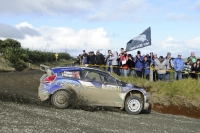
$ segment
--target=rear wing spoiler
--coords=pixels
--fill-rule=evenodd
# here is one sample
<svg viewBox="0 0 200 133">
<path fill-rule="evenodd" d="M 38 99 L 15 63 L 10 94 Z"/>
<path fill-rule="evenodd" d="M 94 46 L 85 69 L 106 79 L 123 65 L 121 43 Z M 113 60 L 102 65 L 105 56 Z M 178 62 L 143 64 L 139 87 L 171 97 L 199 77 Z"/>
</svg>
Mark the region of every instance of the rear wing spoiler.
<svg viewBox="0 0 200 133">
<path fill-rule="evenodd" d="M 51 71 L 50 67 L 46 66 L 47 65 L 40 64 L 40 70 L 44 72 L 49 76 L 52 75 L 52 71 Z"/>
</svg>

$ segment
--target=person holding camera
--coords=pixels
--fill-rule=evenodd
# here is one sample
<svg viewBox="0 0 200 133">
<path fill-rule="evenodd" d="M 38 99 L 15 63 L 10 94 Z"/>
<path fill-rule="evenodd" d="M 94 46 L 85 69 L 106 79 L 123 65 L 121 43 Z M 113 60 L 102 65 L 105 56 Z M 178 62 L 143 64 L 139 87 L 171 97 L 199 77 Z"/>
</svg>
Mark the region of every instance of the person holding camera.
<svg viewBox="0 0 200 133">
<path fill-rule="evenodd" d="M 128 55 L 126 51 L 125 50 L 121 58 L 122 60 L 122 68 L 123 76 L 127 77 L 129 74 L 129 67 L 127 63 L 128 59 Z"/>
<path fill-rule="evenodd" d="M 137 51 L 137 54 L 135 58 L 134 59 L 135 66 L 135 70 L 137 77 L 143 78 L 142 77 L 143 73 L 141 72 L 143 72 L 142 68 L 143 70 L 143 64 L 144 58 L 145 57 L 141 56 L 141 52 L 139 51 Z"/>
</svg>

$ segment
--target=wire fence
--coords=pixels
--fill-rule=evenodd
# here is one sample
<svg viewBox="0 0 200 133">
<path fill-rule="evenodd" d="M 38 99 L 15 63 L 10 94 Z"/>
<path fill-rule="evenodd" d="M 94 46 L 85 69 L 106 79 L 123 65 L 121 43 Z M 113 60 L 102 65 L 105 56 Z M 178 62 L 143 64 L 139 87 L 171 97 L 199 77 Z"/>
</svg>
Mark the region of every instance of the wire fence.
<svg viewBox="0 0 200 133">
<path fill-rule="evenodd" d="M 155 81 L 154 77 L 153 79 L 155 72 L 156 74 L 158 70 L 161 70 L 166 72 L 170 74 L 170 79 L 171 79 L 170 81 L 176 80 L 174 78 L 174 73 L 175 73 L 174 69 L 168 69 L 170 70 L 162 69 L 157 69 L 151 66 L 152 67 L 141 68 L 143 69 L 133 68 L 129 68 L 130 72 L 129 76 L 132 76 L 137 77 L 137 75 L 132 73 L 135 73 L 133 72 L 138 70 L 142 71 L 142 78 L 146 78 L 146 75 L 145 70 L 148 69 L 150 70 L 149 79 L 151 81 Z M 114 66 L 110 65 L 112 66 L 102 65 L 94 65 L 90 64 L 80 65 L 71 63 L 71 64 L 66 65 L 69 66 L 76 66 L 87 67 L 91 67 L 98 68 L 107 72 L 113 73 L 113 68 L 115 68 L 119 70 L 119 71 L 123 69 L 123 66 Z M 187 78 L 191 77 L 196 79 L 200 79 L 199 77 L 200 73 L 200 72 L 196 73 L 188 72 L 186 73 L 185 71 L 181 71 L 182 75 L 183 78 Z M 110 70 L 112 71 L 108 71 L 108 68 L 112 69 Z M 117 75 L 121 76 L 123 75 L 120 75 L 121 73 Z M 155 77 L 157 81 L 158 80 L 157 77 Z"/>
</svg>

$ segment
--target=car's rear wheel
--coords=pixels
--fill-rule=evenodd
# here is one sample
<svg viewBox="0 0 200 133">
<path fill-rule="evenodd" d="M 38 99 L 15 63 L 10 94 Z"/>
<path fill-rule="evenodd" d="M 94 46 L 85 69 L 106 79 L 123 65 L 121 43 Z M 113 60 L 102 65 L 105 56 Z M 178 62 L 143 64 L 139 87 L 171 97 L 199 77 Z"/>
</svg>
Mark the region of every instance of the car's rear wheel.
<svg viewBox="0 0 200 133">
<path fill-rule="evenodd" d="M 62 90 L 58 90 L 60 91 L 57 91 L 52 95 L 51 100 L 52 105 L 56 108 L 63 109 L 70 107 L 69 106 L 69 96 L 70 96 L 68 91 Z"/>
<path fill-rule="evenodd" d="M 138 114 L 142 111 L 143 107 L 143 101 L 139 98 L 135 96 L 132 95 L 128 97 L 125 102 L 125 110 L 129 113 L 134 115 Z"/>
</svg>

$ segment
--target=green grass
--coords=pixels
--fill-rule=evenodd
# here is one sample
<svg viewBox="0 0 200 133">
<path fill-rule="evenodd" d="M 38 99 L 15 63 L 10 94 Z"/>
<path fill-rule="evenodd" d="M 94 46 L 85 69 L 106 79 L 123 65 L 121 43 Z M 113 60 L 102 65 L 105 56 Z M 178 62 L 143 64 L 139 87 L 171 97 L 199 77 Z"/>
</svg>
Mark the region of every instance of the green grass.
<svg viewBox="0 0 200 133">
<path fill-rule="evenodd" d="M 145 88 L 145 90 L 147 90 L 150 95 L 154 93 L 158 94 L 162 96 L 165 96 L 169 98 L 171 102 L 177 103 L 181 103 L 182 102 L 181 100 L 184 99 L 188 101 L 200 101 L 200 79 L 198 80 L 190 78 L 177 81 L 166 82 L 162 81 L 151 82 L 151 81 L 145 79 L 130 77 L 123 77 L 117 76 L 117 77 L 123 81 Z M 117 75 L 113 75 L 115 76 Z M 180 98 L 181 96 L 181 99 Z"/>
</svg>

